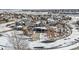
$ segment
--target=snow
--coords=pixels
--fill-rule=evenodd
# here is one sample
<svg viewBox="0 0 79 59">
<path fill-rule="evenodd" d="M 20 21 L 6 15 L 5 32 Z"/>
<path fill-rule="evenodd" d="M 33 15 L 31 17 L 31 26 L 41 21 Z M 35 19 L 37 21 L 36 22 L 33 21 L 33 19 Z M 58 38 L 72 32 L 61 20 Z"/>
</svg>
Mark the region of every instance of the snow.
<svg viewBox="0 0 79 59">
<path fill-rule="evenodd" d="M 48 28 L 45 27 L 35 27 L 35 28 L 46 29 Z"/>
<path fill-rule="evenodd" d="M 9 41 L 10 37 L 9 39 L 9 35 L 12 33 L 8 32 L 4 34 L 2 33 L 3 36 L 0 37 L 0 44 L 3 49 L 4 46 L 4 49 L 13 49 L 12 45 Z M 0 49 L 1 49 L 1 48 L 0 47 Z"/>
<path fill-rule="evenodd" d="M 73 17 L 72 21 L 71 21 L 68 23 L 72 26 L 70 27 L 73 27 L 72 34 L 71 35 L 67 37 L 56 41 L 52 43 L 42 43 L 38 41 L 32 42 L 31 42 L 29 46 L 33 49 L 35 49 L 32 47 L 43 47 L 48 49 L 49 48 L 55 47 L 58 46 L 57 50 L 58 49 L 65 49 L 65 50 L 69 49 L 67 50 L 75 48 L 79 46 L 79 41 L 78 43 L 75 39 L 79 40 L 78 37 L 79 39 L 79 32 L 75 29 L 75 25 L 72 24 L 72 23 L 77 21 L 79 17 L 74 17 L 76 18 Z M 42 34 L 41 37 L 42 40 L 44 38 Z M 66 39 L 68 40 L 63 40 Z"/>
<path fill-rule="evenodd" d="M 0 24 L 0 32 L 11 30 L 11 28 L 5 26 L 8 24 L 11 24 L 15 22 L 7 22 L 9 23 Z"/>
<path fill-rule="evenodd" d="M 72 16 L 73 19 L 68 23 L 73 29 L 72 30 L 72 34 L 69 36 L 65 38 L 63 38 L 51 43 L 42 43 L 42 41 L 47 40 L 48 40 L 48 36 L 47 38 L 46 34 L 42 33 L 40 33 L 40 40 L 34 41 L 28 41 L 28 44 L 29 48 L 34 49 L 36 49 L 33 47 L 45 47 L 43 48 L 47 49 L 55 47 L 58 47 L 54 49 L 59 49 L 66 50 L 73 49 L 79 46 L 79 42 L 77 41 L 78 39 L 79 41 L 78 37 L 79 39 L 79 33 L 76 29 L 75 25 L 71 23 L 78 21 L 77 20 L 79 19 L 79 17 L 75 16 L 75 17 Z M 10 22 L 8 23 L 0 24 L 0 34 L 4 35 L 2 36 L 0 36 L 0 49 L 3 48 L 4 49 L 8 49 L 6 50 L 10 49 L 14 49 L 13 46 L 9 41 L 10 38 L 11 40 L 10 36 L 11 38 L 12 34 L 14 31 L 10 31 L 6 32 L 3 31 L 11 30 L 12 29 L 5 26 L 8 24 L 14 23 L 15 22 Z M 17 31 L 16 35 L 17 34 L 21 34 L 23 32 Z M 45 27 L 35 27 L 37 28 L 46 29 Z M 30 38 L 26 36 L 22 36 L 22 37 L 26 39 L 27 37 L 28 39 Z M 21 37 L 21 36 L 17 36 L 20 37 Z M 39 22 L 38 21 L 38 23 L 39 23 Z M 65 41 L 65 39 L 66 39 L 66 40 Z M 75 40 L 75 39 L 76 39 L 76 40 Z"/>
</svg>

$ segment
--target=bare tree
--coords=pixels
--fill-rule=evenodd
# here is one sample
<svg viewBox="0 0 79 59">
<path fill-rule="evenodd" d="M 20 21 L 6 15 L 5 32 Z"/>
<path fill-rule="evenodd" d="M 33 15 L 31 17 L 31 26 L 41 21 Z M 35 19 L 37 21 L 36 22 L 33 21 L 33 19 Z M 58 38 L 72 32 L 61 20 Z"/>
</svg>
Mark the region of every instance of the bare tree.
<svg viewBox="0 0 79 59">
<path fill-rule="evenodd" d="M 15 31 L 12 33 L 12 35 L 9 40 L 11 44 L 12 44 L 14 49 L 17 50 L 24 50 L 29 49 L 27 50 L 31 49 L 28 47 L 28 41 L 23 38 L 21 35 L 19 38 Z"/>
</svg>

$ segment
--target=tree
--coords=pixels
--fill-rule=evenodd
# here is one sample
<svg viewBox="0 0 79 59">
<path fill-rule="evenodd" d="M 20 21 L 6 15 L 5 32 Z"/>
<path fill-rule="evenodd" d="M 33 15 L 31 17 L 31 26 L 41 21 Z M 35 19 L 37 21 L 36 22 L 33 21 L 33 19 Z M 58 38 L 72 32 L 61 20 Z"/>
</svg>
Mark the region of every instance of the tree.
<svg viewBox="0 0 79 59">
<path fill-rule="evenodd" d="M 22 34 L 19 38 L 15 31 L 12 33 L 12 35 L 9 40 L 9 42 L 14 46 L 12 47 L 16 50 L 23 50 L 30 49 L 28 46 L 28 41 L 23 38 L 22 36 Z"/>
</svg>

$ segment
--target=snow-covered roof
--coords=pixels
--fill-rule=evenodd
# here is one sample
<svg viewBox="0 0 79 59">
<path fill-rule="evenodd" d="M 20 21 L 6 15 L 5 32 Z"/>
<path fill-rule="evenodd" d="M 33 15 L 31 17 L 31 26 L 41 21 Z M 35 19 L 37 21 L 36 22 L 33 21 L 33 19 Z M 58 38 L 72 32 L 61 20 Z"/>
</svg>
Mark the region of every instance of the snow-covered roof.
<svg viewBox="0 0 79 59">
<path fill-rule="evenodd" d="M 48 29 L 45 27 L 34 27 L 36 28 L 40 29 L 38 28 L 43 29 Z"/>
</svg>

